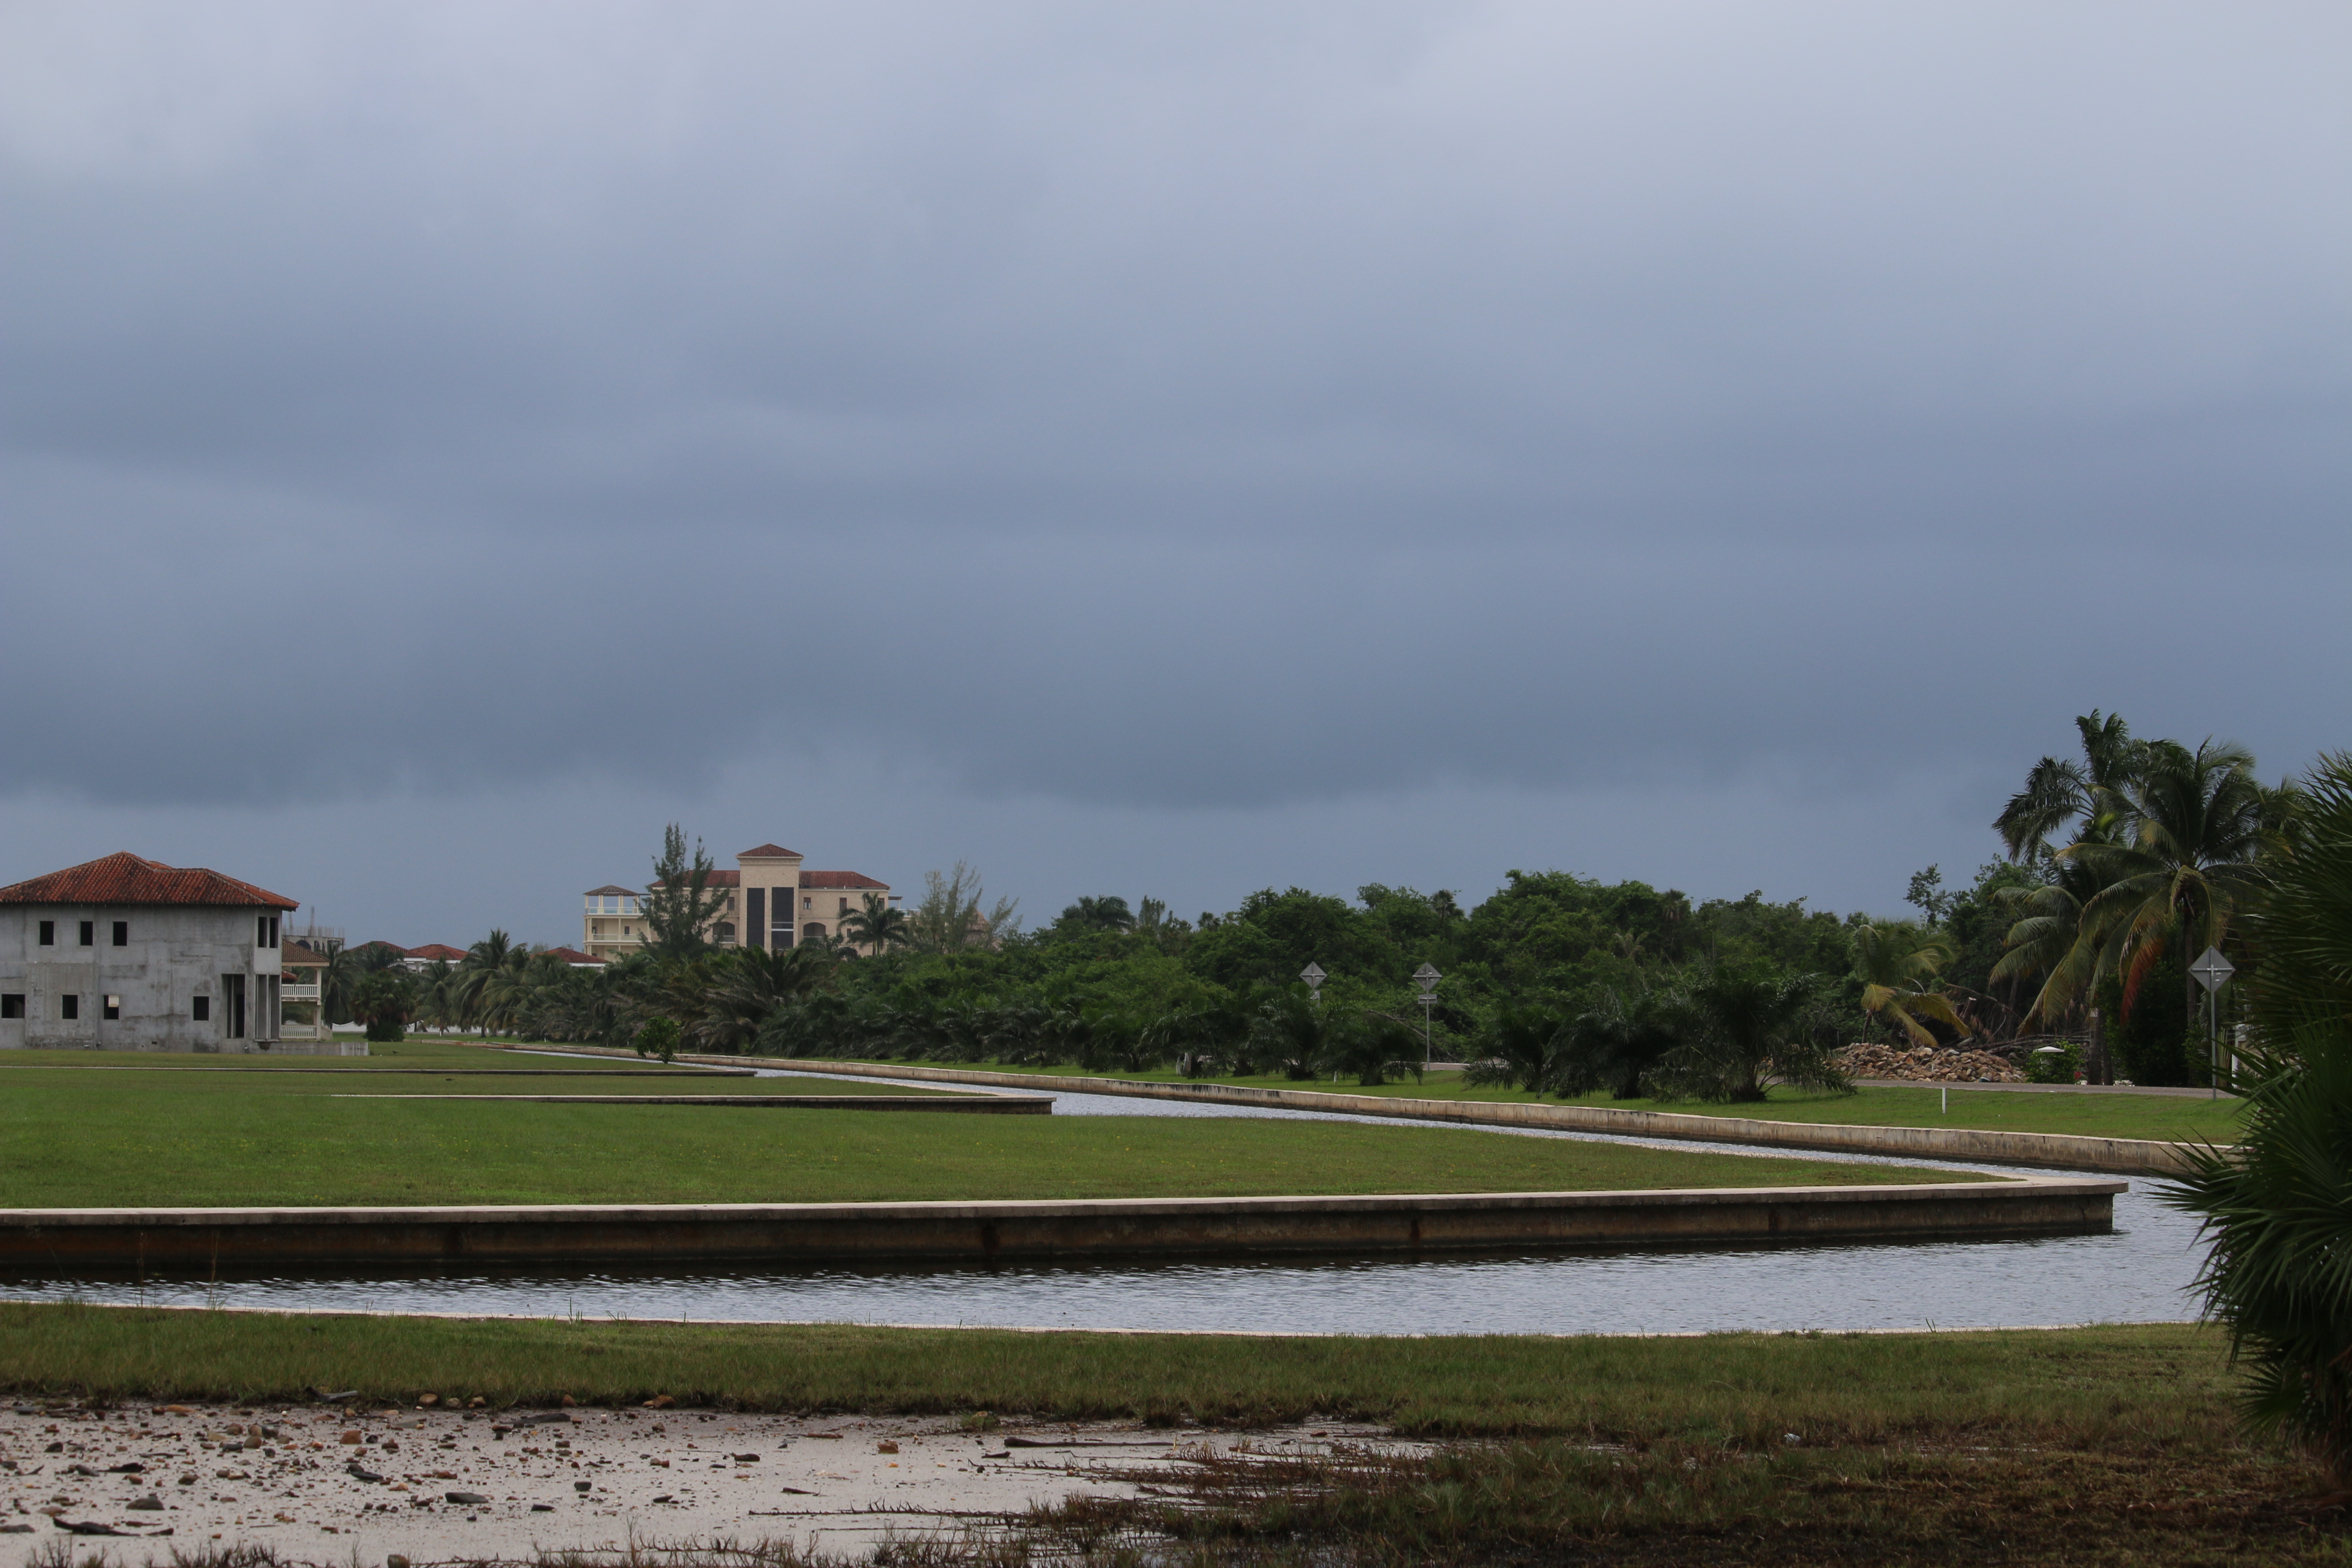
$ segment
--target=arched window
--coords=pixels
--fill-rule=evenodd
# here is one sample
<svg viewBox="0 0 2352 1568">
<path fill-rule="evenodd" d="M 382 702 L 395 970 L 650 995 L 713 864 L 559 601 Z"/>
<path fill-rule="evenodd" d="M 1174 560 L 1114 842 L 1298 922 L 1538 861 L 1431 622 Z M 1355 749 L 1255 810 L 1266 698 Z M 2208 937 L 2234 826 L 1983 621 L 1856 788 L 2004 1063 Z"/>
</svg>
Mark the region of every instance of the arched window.
<svg viewBox="0 0 2352 1568">
<path fill-rule="evenodd" d="M 736 941 L 736 927 L 732 922 L 720 921 L 716 928 L 716 941 L 720 945 L 733 945 Z"/>
<path fill-rule="evenodd" d="M 806 922 L 802 929 L 802 942 L 806 942 L 823 938 L 826 935 L 824 926 L 820 922 Z"/>
</svg>

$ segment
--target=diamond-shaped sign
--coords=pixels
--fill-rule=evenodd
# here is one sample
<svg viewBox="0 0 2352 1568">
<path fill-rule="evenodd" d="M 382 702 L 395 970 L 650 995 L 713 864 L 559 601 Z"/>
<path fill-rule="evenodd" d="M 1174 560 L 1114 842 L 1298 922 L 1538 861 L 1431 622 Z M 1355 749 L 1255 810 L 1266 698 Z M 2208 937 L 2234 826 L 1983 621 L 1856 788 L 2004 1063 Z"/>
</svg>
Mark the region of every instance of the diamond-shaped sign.
<svg viewBox="0 0 2352 1568">
<path fill-rule="evenodd" d="M 1300 977 L 1312 989 L 1318 988 L 1327 977 L 1326 973 L 1316 963 L 1311 962 L 1301 973 Z"/>
<path fill-rule="evenodd" d="M 1412 976 L 1424 993 L 1432 991 L 1442 976 L 1431 964 L 1424 963 L 1414 973 Z"/>
<path fill-rule="evenodd" d="M 2216 990 L 2235 973 L 2234 968 L 2216 947 L 2209 947 L 2190 966 L 2189 973 L 2209 992 Z"/>
</svg>

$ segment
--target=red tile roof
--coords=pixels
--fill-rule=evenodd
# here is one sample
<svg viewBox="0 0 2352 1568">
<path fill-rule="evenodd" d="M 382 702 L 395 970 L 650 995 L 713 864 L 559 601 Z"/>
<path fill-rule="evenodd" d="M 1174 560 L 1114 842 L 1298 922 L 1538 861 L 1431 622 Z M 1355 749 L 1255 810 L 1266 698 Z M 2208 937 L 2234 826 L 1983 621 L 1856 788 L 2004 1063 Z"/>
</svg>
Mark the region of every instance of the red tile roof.
<svg viewBox="0 0 2352 1568">
<path fill-rule="evenodd" d="M 585 896 L 620 895 L 634 896 L 636 890 L 620 886 L 608 884 L 603 887 L 588 889 Z"/>
<path fill-rule="evenodd" d="M 299 902 L 205 868 L 175 868 L 121 851 L 102 858 L 0 889 L 0 904 L 163 905 L 235 906 L 294 910 Z"/>
<path fill-rule="evenodd" d="M 330 963 L 329 958 L 289 938 L 283 940 L 281 947 L 281 967 L 324 967 Z"/>
<path fill-rule="evenodd" d="M 714 869 L 708 874 L 705 884 L 706 888 L 734 888 L 740 886 L 740 873 L 734 869 Z M 654 886 L 665 885 L 657 883 Z"/>
<path fill-rule="evenodd" d="M 465 950 L 437 943 L 429 943 L 416 948 L 405 950 L 405 955 L 410 958 L 429 961 L 457 962 L 466 956 Z"/>
<path fill-rule="evenodd" d="M 772 843 L 768 843 L 739 853 L 738 858 L 801 858 L 798 853 Z"/>
<path fill-rule="evenodd" d="M 887 891 L 889 885 L 854 871 L 828 870 L 803 870 L 800 875 L 799 886 L 808 889 L 859 889 Z"/>
<path fill-rule="evenodd" d="M 372 948 L 383 949 L 403 957 L 413 956 L 411 951 L 397 944 L 378 940 L 352 945 L 349 950 L 355 953 Z"/>
<path fill-rule="evenodd" d="M 541 950 L 542 954 L 557 958 L 570 965 L 596 964 L 600 965 L 606 962 L 590 954 L 568 947 L 559 946 Z"/>
</svg>

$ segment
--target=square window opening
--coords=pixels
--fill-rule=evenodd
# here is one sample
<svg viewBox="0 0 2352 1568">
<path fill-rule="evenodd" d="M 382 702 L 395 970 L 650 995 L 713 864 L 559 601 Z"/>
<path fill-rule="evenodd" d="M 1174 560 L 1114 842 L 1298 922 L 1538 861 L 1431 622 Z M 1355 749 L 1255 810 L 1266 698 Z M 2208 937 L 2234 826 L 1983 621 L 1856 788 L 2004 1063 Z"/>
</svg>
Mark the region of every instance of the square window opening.
<svg viewBox="0 0 2352 1568">
<path fill-rule="evenodd" d="M 193 998 L 192 1005 L 192 1020 L 199 1023 L 210 1021 L 210 997 L 206 995 L 199 995 Z"/>
<path fill-rule="evenodd" d="M 38 922 L 37 940 L 39 945 L 47 946 L 56 944 L 56 922 L 52 920 L 45 920 Z"/>
<path fill-rule="evenodd" d="M 0 1019 L 24 1019 L 26 1016 L 26 997 L 25 994 L 0 994 Z"/>
<path fill-rule="evenodd" d="M 79 1014 L 79 996 L 76 994 L 67 994 L 60 998 L 60 1017 L 64 1020 L 78 1020 Z"/>
<path fill-rule="evenodd" d="M 103 996 L 102 1008 L 102 1018 L 110 1021 L 121 1019 L 121 999 L 120 994 L 109 994 Z"/>
<path fill-rule="evenodd" d="M 92 921 L 83 921 L 79 923 L 79 945 L 85 947 L 94 946 L 96 942 L 96 922 Z"/>
<path fill-rule="evenodd" d="M 129 921 L 118 921 L 111 922 L 111 945 L 118 948 L 124 948 L 130 944 Z"/>
</svg>

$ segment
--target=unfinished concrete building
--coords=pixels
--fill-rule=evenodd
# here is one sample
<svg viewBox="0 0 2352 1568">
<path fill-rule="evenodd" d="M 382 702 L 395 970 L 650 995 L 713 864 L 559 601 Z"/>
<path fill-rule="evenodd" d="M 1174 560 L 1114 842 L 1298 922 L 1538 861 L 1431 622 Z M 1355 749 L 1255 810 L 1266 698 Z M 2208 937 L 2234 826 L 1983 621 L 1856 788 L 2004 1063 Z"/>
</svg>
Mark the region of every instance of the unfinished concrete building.
<svg viewBox="0 0 2352 1568">
<path fill-rule="evenodd" d="M 279 926 L 298 902 L 208 869 L 173 868 L 127 853 L 119 854 L 0 889 L 0 1048 L 238 1052 L 279 1049 L 282 972 Z"/>
</svg>

